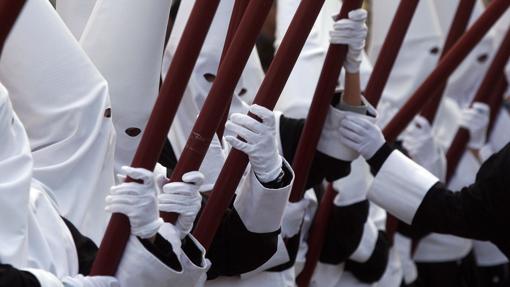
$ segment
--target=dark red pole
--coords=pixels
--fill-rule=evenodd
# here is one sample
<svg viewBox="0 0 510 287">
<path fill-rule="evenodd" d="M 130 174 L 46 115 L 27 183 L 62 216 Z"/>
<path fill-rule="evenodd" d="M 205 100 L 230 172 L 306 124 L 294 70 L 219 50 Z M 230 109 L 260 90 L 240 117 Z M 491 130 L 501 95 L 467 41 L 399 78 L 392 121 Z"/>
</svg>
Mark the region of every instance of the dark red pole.
<svg viewBox="0 0 510 287">
<path fill-rule="evenodd" d="M 0 3 L 0 54 L 1 54 L 6 40 L 26 2 L 25 0 L 2 0 Z"/>
<path fill-rule="evenodd" d="M 408 125 L 414 117 L 430 99 L 436 88 L 448 78 L 460 64 L 466 56 L 476 45 L 483 37 L 491 27 L 501 16 L 507 9 L 510 4 L 509 0 L 492 0 L 484 12 L 472 26 L 457 42 L 439 63 L 437 67 L 400 110 L 384 130 L 385 137 L 390 142 L 394 141 L 397 137 Z"/>
<path fill-rule="evenodd" d="M 504 73 L 505 66 L 510 56 L 510 29 L 509 29 L 486 74 L 474 98 L 473 103 L 476 102 L 488 103 L 491 101 L 490 96 L 498 96 L 494 91 L 500 78 Z M 447 161 L 447 183 L 453 177 L 459 162 L 465 151 L 470 138 L 469 131 L 464 128 L 460 128 L 457 133 L 446 155 Z M 498 111 L 490 111 L 494 113 Z"/>
<path fill-rule="evenodd" d="M 365 96 L 372 104 L 376 106 L 387 82 L 417 7 L 419 0 L 401 0 L 376 63 L 373 70 L 365 91 Z M 293 167 L 296 176 L 291 196 L 291 202 L 297 193 L 302 198 L 310 166 L 320 134 L 327 112 L 333 92 L 326 93 L 317 89 L 311 105 L 309 115 L 306 121 L 293 163 Z M 334 194 L 332 186 L 330 185 L 319 206 L 318 212 L 315 216 L 313 226 L 318 226 L 312 228 L 308 242 L 309 249 L 307 253 L 305 267 L 297 279 L 298 286 L 308 286 L 314 272 L 324 244 L 326 227 L 329 221 L 333 207 Z M 322 73 L 327 72 L 325 64 Z M 336 78 L 330 78 L 334 81 L 339 77 L 335 74 Z M 323 108 L 318 111 L 317 105 Z M 321 73 L 320 84 L 323 75 Z M 327 57 L 325 63 L 329 62 Z M 318 103 L 322 98 L 322 102 Z"/>
<path fill-rule="evenodd" d="M 178 46 L 166 77 L 164 81 L 136 153 L 131 166 L 153 170 L 161 152 L 165 140 L 179 105 L 212 21 L 219 4 L 219 0 L 197 0 L 193 8 Z M 114 213 L 111 218 L 91 270 L 91 275 L 115 275 L 126 245 L 130 235 L 130 227 L 128 218 L 122 214 Z"/>
<path fill-rule="evenodd" d="M 236 0 L 234 4 L 232 15 L 229 24 L 224 46 L 221 56 L 220 65 L 223 60 L 235 34 L 250 0 Z M 230 107 L 227 107 L 217 130 L 218 139 L 222 139 L 224 132 L 225 125 L 228 118 Z M 234 95 L 230 95 L 231 98 Z"/>
<path fill-rule="evenodd" d="M 314 218 L 321 218 L 325 220 L 315 220 L 311 228 L 308 243 L 309 247 L 315 246 L 319 246 L 322 248 L 310 248 L 307 253 L 307 257 L 304 268 L 296 280 L 297 287 L 308 287 L 319 259 L 326 237 L 326 232 L 333 208 L 333 202 L 337 192 L 334 190 L 333 186 L 330 182 L 320 202 L 320 207 Z M 314 260 L 308 260 L 310 259 L 316 259 Z"/>
<path fill-rule="evenodd" d="M 403 0 L 400 3 L 382 47 L 379 56 L 375 64 L 370 78 L 365 91 L 365 98 L 375 107 L 377 107 L 385 86 L 388 80 L 398 54 L 408 30 L 417 7 L 419 0 Z"/>
<path fill-rule="evenodd" d="M 270 66 L 255 98 L 254 103 L 270 109 L 273 109 L 298 58 L 300 52 L 315 21 L 325 0 L 302 0 L 278 50 Z M 197 224 L 194 234 L 199 241 L 203 244 L 206 249 L 210 246 L 215 233 L 221 221 L 221 216 L 229 204 L 240 181 L 248 163 L 248 159 L 246 155 L 238 150 L 232 149 L 220 174 L 210 197 Z M 352 10 L 354 1 L 345 1 L 341 13 L 342 15 L 346 16 L 348 11 Z"/>
<path fill-rule="evenodd" d="M 461 0 L 457 9 L 451 26 L 441 55 L 441 59 L 445 56 L 448 51 L 452 48 L 457 41 L 463 34 L 466 30 L 477 0 Z M 434 121 L 443 96 L 445 90 L 447 86 L 447 81 L 444 81 L 436 90 L 421 112 L 422 116 L 427 119 L 429 123 L 433 123 Z"/>
</svg>

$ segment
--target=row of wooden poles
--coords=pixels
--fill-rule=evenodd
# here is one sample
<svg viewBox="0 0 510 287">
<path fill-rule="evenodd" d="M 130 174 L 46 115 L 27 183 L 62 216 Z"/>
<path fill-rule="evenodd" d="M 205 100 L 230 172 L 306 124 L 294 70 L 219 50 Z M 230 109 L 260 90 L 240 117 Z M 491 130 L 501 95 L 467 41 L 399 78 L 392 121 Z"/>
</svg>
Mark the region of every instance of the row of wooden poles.
<svg viewBox="0 0 510 287">
<path fill-rule="evenodd" d="M 183 174 L 189 171 L 198 170 L 215 133 L 221 136 L 234 90 L 274 0 L 236 0 L 230 22 L 217 76 L 169 181 L 180 181 Z M 155 166 L 215 14 L 220 0 L 197 0 L 190 15 L 133 161 L 131 166 L 153 170 Z M 384 129 L 384 135 L 389 142 L 393 142 L 419 112 L 432 124 L 449 77 L 507 9 L 510 4 L 509 0 L 493 0 L 475 23 L 466 31 L 476 0 L 460 0 L 459 5 L 445 43 L 441 57 L 435 69 L 415 92 Z M 290 197 L 291 203 L 303 199 L 307 178 L 315 151 L 347 50 L 347 46 L 331 44 L 329 48 L 325 60 L 293 162 L 295 178 Z M 254 103 L 273 110 L 325 0 L 302 0 L 256 95 Z M 232 199 L 248 162 L 247 155 L 233 148 L 222 169 L 214 188 L 193 232 L 194 236 L 208 249 L 221 222 L 222 216 Z M 398 8 L 366 88 L 365 96 L 372 105 L 377 106 L 409 27 L 419 0 L 401 0 Z M 113 214 L 109 223 L 92 268 L 91 275 L 115 275 L 129 237 L 130 229 L 128 218 L 121 214 Z M 507 33 L 488 70 L 473 101 L 490 104 L 492 113 L 491 128 L 502 103 L 502 96 L 508 84 L 502 73 L 510 55 L 510 33 Z M 321 200 L 309 237 L 309 249 L 304 270 L 297 279 L 298 287 L 308 286 L 320 255 L 336 192 L 330 184 Z M 26 0 L 0 0 L 0 50 L 3 45 Z M 470 138 L 467 129 L 460 128 L 447 154 L 448 166 L 448 180 L 453 175 Z M 345 0 L 337 19 L 346 18 L 349 11 L 361 7 L 363 0 Z M 396 220 L 390 218 L 388 226 L 390 238 L 396 229 Z M 175 222 L 177 214 L 161 213 L 166 222 Z"/>
</svg>

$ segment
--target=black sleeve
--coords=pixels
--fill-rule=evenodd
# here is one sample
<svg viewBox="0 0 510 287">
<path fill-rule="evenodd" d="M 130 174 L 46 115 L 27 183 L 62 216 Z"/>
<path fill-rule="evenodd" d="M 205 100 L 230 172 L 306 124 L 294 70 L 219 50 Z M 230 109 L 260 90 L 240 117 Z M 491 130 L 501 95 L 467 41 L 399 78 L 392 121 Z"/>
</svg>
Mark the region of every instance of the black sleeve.
<svg viewBox="0 0 510 287">
<path fill-rule="evenodd" d="M 339 160 L 326 155 L 318 151 L 317 151 L 313 160 L 305 189 L 309 189 L 318 184 L 322 183 L 324 179 L 325 179 L 331 182 L 347 176 L 350 172 L 350 162 Z M 284 158 L 292 165 L 292 161 L 294 157 L 304 125 L 305 119 L 296 119 L 288 118 L 282 115 L 280 118 L 280 131 L 283 153 Z"/>
<path fill-rule="evenodd" d="M 278 237 L 280 230 L 269 233 L 252 233 L 245 227 L 235 208 L 227 211 L 213 241 L 211 246 L 208 251 L 207 256 L 212 265 L 207 274 L 208 280 L 214 279 L 220 276 L 236 276 L 254 270 L 263 264 L 273 256 L 277 249 Z"/>
<path fill-rule="evenodd" d="M 327 264 L 337 265 L 347 260 L 357 248 L 363 235 L 364 225 L 368 217 L 369 208 L 369 204 L 367 200 L 347 206 L 343 206 L 341 207 L 335 206 L 330 217 L 330 222 L 327 228 L 326 234 L 326 238 L 322 252 L 321 251 L 320 261 Z"/>
<path fill-rule="evenodd" d="M 441 183 L 436 184 L 429 190 L 417 211 L 412 225 L 426 231 L 449 234 L 482 240 L 490 240 L 498 246 L 508 257 L 510 253 L 510 236 L 507 231 L 508 227 L 508 218 L 510 218 L 510 194 L 509 190 L 510 182 L 510 145 L 507 145 L 504 149 L 487 160 L 480 169 L 477 175 L 476 182 L 472 185 L 463 189 L 459 192 L 453 192 L 449 190 Z"/>
<path fill-rule="evenodd" d="M 10 265 L 0 264 L 0 287 L 41 287 L 40 283 L 34 275 L 29 272 L 19 270 L 15 268 Z"/>
<path fill-rule="evenodd" d="M 374 283 L 380 280 L 384 274 L 389 260 L 389 254 L 390 244 L 388 239 L 386 235 L 383 231 L 379 231 L 379 232 L 375 247 L 373 252 L 369 259 L 365 262 L 361 263 L 350 260 L 347 260 L 345 267 L 345 270 L 349 271 L 360 281 L 367 284 Z"/>
</svg>

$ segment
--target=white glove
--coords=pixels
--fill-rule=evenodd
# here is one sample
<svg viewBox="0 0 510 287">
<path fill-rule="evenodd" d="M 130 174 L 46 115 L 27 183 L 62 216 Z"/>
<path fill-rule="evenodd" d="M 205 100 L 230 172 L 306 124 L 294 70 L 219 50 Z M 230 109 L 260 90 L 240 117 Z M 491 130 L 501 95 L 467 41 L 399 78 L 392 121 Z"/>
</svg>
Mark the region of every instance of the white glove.
<svg viewBox="0 0 510 287">
<path fill-rule="evenodd" d="M 461 121 L 460 125 L 468 130 L 470 134 L 470 140 L 467 146 L 472 149 L 478 149 L 482 148 L 485 144 L 487 140 L 487 134 L 490 118 L 490 109 L 488 105 L 483 103 L 475 102 L 471 108 L 466 109 L 462 112 Z"/>
<path fill-rule="evenodd" d="M 120 283 L 118 281 L 115 277 L 105 276 L 84 276 L 79 274 L 73 277 L 67 277 L 63 278 L 62 282 L 65 287 L 120 287 Z"/>
<path fill-rule="evenodd" d="M 262 120 L 262 123 L 256 120 L 247 115 L 243 114 L 235 113 L 231 115 L 230 119 L 226 124 L 226 130 L 233 134 L 236 134 L 246 141 L 244 141 L 232 136 L 226 136 L 225 139 L 232 147 L 241 151 L 247 154 L 254 172 L 261 183 L 267 183 L 273 181 L 280 175 L 282 168 L 282 159 L 278 152 L 278 145 L 276 135 L 276 125 L 274 113 L 267 109 L 258 105 L 251 105 L 250 112 Z"/>
<path fill-rule="evenodd" d="M 343 44 L 348 46 L 348 51 L 344 63 L 344 67 L 347 73 L 358 73 L 359 71 L 362 60 L 362 53 L 365 45 L 368 29 L 366 25 L 367 15 L 367 11 L 363 9 L 358 9 L 353 11 L 349 12 L 348 19 L 340 19 L 333 24 L 333 29 L 330 33 L 330 43 L 335 44 Z"/>
<path fill-rule="evenodd" d="M 304 197 L 301 201 L 293 203 L 289 201 L 285 208 L 282 223 L 281 231 L 283 238 L 291 238 L 297 234 L 300 230 L 303 223 L 304 217 L 307 209 L 310 203 L 310 200 Z"/>
<path fill-rule="evenodd" d="M 433 136 L 431 127 L 427 119 L 421 116 L 416 116 L 412 123 L 407 129 L 403 136 L 403 146 L 406 150 L 411 158 L 416 162 L 421 165 L 425 165 L 431 158 L 435 158 L 437 152 L 435 148 L 436 146 Z"/>
<path fill-rule="evenodd" d="M 165 184 L 162 189 L 162 192 L 159 196 L 159 207 L 160 211 L 178 213 L 179 216 L 175 225 L 181 239 L 187 236 L 191 231 L 196 217 L 201 208 L 202 198 L 199 191 L 204 180 L 203 174 L 197 171 L 192 171 L 183 175 L 182 180 L 184 182 L 173 182 Z"/>
<path fill-rule="evenodd" d="M 352 115 L 348 115 L 340 122 L 340 139 L 342 143 L 358 152 L 367 160 L 373 157 L 378 150 L 384 145 L 385 139 L 380 128 L 376 124 L 371 122 L 367 119 L 359 116 Z"/>
<path fill-rule="evenodd" d="M 338 192 L 337 193 L 334 200 L 334 205 L 339 207 L 343 207 L 355 204 L 366 200 L 367 196 L 368 188 L 363 187 L 359 188 L 351 188 L 353 187 L 346 188 L 342 188 L 340 181 L 336 180 L 333 185 Z"/>
<path fill-rule="evenodd" d="M 157 188 L 154 177 L 152 172 L 141 168 L 134 168 L 126 166 L 121 168 L 122 174 L 119 175 L 119 180 L 124 181 L 126 176 L 143 183 L 131 182 L 124 182 L 111 188 L 110 193 L 106 198 L 106 211 L 112 213 L 122 213 L 129 217 L 132 234 L 144 239 L 155 236 L 163 222 L 159 216 L 159 212 L 157 198 Z"/>
</svg>

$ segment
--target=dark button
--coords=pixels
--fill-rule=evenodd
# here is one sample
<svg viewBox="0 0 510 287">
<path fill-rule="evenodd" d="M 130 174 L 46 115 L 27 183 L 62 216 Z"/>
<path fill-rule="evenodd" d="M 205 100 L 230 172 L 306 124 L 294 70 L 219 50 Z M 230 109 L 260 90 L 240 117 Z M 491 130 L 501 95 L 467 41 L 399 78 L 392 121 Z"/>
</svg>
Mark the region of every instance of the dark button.
<svg viewBox="0 0 510 287">
<path fill-rule="evenodd" d="M 107 108 L 104 113 L 104 117 L 107 118 L 111 118 L 111 108 Z"/>
<path fill-rule="evenodd" d="M 132 127 L 127 129 L 126 128 L 125 133 L 128 135 L 132 137 L 134 137 L 138 136 L 141 132 L 142 131 L 138 128 L 137 128 Z"/>
</svg>

